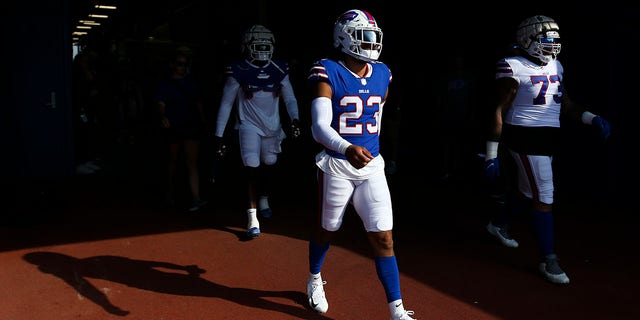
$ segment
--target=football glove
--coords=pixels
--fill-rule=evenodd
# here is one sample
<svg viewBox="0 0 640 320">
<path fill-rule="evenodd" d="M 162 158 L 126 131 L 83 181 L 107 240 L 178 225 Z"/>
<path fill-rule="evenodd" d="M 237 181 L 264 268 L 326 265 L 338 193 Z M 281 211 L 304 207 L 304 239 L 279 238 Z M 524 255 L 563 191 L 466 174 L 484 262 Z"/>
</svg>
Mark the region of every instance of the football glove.
<svg viewBox="0 0 640 320">
<path fill-rule="evenodd" d="M 221 158 L 225 157 L 227 152 L 227 148 L 222 137 L 215 137 L 217 146 L 216 151 L 216 155 L 220 158 Z"/>
<path fill-rule="evenodd" d="M 291 127 L 291 135 L 294 139 L 298 138 L 301 134 L 301 131 L 298 119 L 294 119 L 292 122 Z"/>
<path fill-rule="evenodd" d="M 595 116 L 592 120 L 592 124 L 599 132 L 602 138 L 606 140 L 610 135 L 611 130 L 609 122 L 600 116 Z"/>
<path fill-rule="evenodd" d="M 490 158 L 492 159 L 485 160 L 484 164 L 485 174 L 489 182 L 491 183 L 495 181 L 497 177 L 500 177 L 500 171 L 499 162 L 498 158 Z"/>
</svg>

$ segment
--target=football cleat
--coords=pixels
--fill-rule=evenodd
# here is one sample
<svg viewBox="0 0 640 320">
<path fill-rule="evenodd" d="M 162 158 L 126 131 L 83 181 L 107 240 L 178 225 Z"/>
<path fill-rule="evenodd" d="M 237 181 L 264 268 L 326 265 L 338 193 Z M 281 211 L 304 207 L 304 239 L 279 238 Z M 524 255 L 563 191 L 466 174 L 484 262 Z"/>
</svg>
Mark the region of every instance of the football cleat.
<svg viewBox="0 0 640 320">
<path fill-rule="evenodd" d="M 404 312 L 400 314 L 392 316 L 391 319 L 392 320 L 417 320 L 411 317 L 413 314 L 414 316 L 414 311 L 408 310 Z"/>
<path fill-rule="evenodd" d="M 253 228 L 249 228 L 247 232 L 247 236 L 252 239 L 257 237 L 260 236 L 261 233 L 259 228 L 257 227 L 251 227 Z"/>
<path fill-rule="evenodd" d="M 326 313 L 328 309 L 328 304 L 323 287 L 326 282 L 321 280 L 316 280 L 310 277 L 307 282 L 307 286 L 306 286 L 309 304 L 311 308 L 317 312 L 322 313 Z"/>
<path fill-rule="evenodd" d="M 519 244 L 516 240 L 512 238 L 508 232 L 508 230 L 505 226 L 501 228 L 494 225 L 490 222 L 486 227 L 487 231 L 492 235 L 496 237 L 502 244 L 508 247 L 515 248 L 516 248 L 520 245 Z"/>
<path fill-rule="evenodd" d="M 558 284 L 568 284 L 570 281 L 568 277 L 564 271 L 560 268 L 557 257 L 554 255 L 550 255 L 545 257 L 544 261 L 539 264 L 539 269 L 540 271 L 548 281 Z"/>
</svg>

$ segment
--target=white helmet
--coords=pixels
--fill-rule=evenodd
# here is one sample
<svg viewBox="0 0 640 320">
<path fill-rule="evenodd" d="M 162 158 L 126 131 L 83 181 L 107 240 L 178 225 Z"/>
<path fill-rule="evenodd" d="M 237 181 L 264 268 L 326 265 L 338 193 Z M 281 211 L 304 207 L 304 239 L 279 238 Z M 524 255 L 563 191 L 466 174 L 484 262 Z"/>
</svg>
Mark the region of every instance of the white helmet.
<svg viewBox="0 0 640 320">
<path fill-rule="evenodd" d="M 370 62 L 378 59 L 382 49 L 382 40 L 383 32 L 378 26 L 373 16 L 366 11 L 354 9 L 342 13 L 335 23 L 333 36 L 335 48 L 340 48 L 342 52 L 352 56 L 357 59 Z"/>
<path fill-rule="evenodd" d="M 265 27 L 261 25 L 254 25 L 247 30 L 246 30 L 243 36 L 243 51 L 247 53 L 252 60 L 265 61 L 270 61 L 273 54 L 275 39 L 273 33 Z"/>
<path fill-rule="evenodd" d="M 547 63 L 555 59 L 560 52 L 561 48 L 559 29 L 558 24 L 551 18 L 541 15 L 538 15 L 528 18 L 521 22 L 517 30 L 517 42 L 520 47 L 533 57 L 538 59 L 543 62 Z"/>
</svg>

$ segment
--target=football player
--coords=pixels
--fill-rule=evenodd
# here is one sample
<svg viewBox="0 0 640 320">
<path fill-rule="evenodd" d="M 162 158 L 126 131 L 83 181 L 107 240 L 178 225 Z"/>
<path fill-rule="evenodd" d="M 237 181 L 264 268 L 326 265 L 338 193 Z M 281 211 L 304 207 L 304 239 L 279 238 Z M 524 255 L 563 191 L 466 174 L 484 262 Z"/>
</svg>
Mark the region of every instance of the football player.
<svg viewBox="0 0 640 320">
<path fill-rule="evenodd" d="M 245 31 L 242 39 L 244 58 L 233 62 L 226 68 L 226 80 L 217 116 L 215 135 L 217 139 L 217 154 L 224 155 L 226 148 L 223 138 L 226 126 L 235 102 L 237 102 L 237 111 L 235 127 L 238 131 L 241 159 L 242 159 L 249 188 L 247 213 L 248 217 L 247 234 L 251 239 L 260 236 L 260 226 L 257 214 L 258 210 L 263 217 L 270 217 L 272 213 L 268 200 L 269 183 L 272 178 L 274 167 L 281 152 L 281 143 L 286 136 L 281 123 L 279 106 L 282 98 L 292 125 L 290 133 L 294 139 L 300 135 L 298 104 L 289 76 L 289 66 L 286 62 L 272 59 L 275 41 L 273 33 L 263 25 L 254 25 Z"/>
<path fill-rule="evenodd" d="M 508 160 L 515 165 L 517 188 L 516 194 L 508 198 L 506 208 L 487 225 L 487 231 L 507 247 L 518 247 L 519 243 L 511 237 L 508 231 L 512 210 L 524 209 L 532 215 L 533 228 L 539 249 L 540 256 L 539 271 L 548 281 L 558 284 L 568 284 L 570 279 L 560 266 L 555 250 L 553 213 L 554 187 L 552 164 L 553 156 L 560 138 L 560 116 L 566 117 L 595 127 L 606 140 L 610 134 L 610 125 L 605 119 L 585 110 L 569 98 L 563 86 L 563 67 L 557 57 L 561 49 L 561 41 L 558 23 L 548 16 L 536 15 L 526 19 L 519 24 L 516 35 L 517 47 L 513 52 L 515 55 L 498 60 L 496 72 L 497 103 L 492 118 L 490 137 L 486 144 L 485 168 L 487 176 L 491 182 L 500 175 L 500 159 Z M 508 158 L 497 157 L 504 152 Z"/>
<path fill-rule="evenodd" d="M 372 248 L 378 277 L 384 289 L 392 320 L 412 320 L 413 311 L 405 310 L 401 294 L 399 273 L 394 250 L 392 233 L 393 221 L 391 197 L 385 174 L 385 162 L 379 151 L 380 147 L 379 138 L 383 109 L 392 75 L 387 65 L 378 61 L 382 48 L 383 32 L 372 15 L 366 11 L 353 9 L 345 12 L 335 22 L 333 38 L 338 57 L 334 59 L 323 59 L 314 63 L 309 76 L 312 89 L 312 137 L 324 147 L 316 156 L 318 187 L 320 198 L 316 231 L 309 243 L 309 275 L 307 281 L 308 302 L 313 310 L 322 313 L 327 312 L 329 306 L 324 291 L 325 282 L 321 275 L 321 268 L 330 246 L 330 240 L 341 226 L 347 206 L 351 203 L 362 221 Z"/>
</svg>

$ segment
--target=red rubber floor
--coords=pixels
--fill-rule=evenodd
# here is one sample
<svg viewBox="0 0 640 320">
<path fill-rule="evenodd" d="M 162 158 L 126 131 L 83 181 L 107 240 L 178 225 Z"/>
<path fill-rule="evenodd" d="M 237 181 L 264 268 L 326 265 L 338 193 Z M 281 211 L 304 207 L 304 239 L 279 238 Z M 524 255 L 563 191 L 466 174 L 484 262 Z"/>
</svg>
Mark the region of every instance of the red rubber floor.
<svg viewBox="0 0 640 320">
<path fill-rule="evenodd" d="M 316 314 L 307 307 L 305 289 L 307 273 L 307 241 L 313 212 L 312 193 L 303 188 L 288 201 L 282 194 L 272 200 L 273 218 L 261 220 L 263 235 L 248 242 L 244 237 L 244 210 L 240 200 L 241 186 L 219 187 L 209 194 L 210 203 L 198 213 L 161 210 L 141 190 L 143 186 L 98 176 L 80 178 L 64 185 L 53 205 L 38 206 L 35 202 L 14 207 L 3 217 L 13 217 L 0 226 L 0 319 L 12 320 L 109 319 L 279 319 L 388 319 L 388 311 L 363 232 L 354 213 L 349 214 L 327 257 L 323 271 L 330 308 L 325 315 Z M 631 214 L 608 209 L 605 225 L 590 208 L 564 208 L 557 210 L 556 218 L 558 250 L 562 265 L 573 281 L 567 287 L 547 283 L 537 272 L 535 244 L 524 224 L 515 224 L 512 232 L 522 245 L 516 249 L 502 247 L 483 229 L 488 220 L 479 198 L 467 198 L 464 191 L 443 191 L 436 188 L 400 188 L 401 182 L 394 182 L 395 241 L 405 307 L 415 311 L 416 319 L 473 320 L 604 319 L 627 320 L 640 319 L 640 312 L 635 303 L 640 262 L 637 255 L 638 239 L 633 225 L 623 220 Z"/>
</svg>

